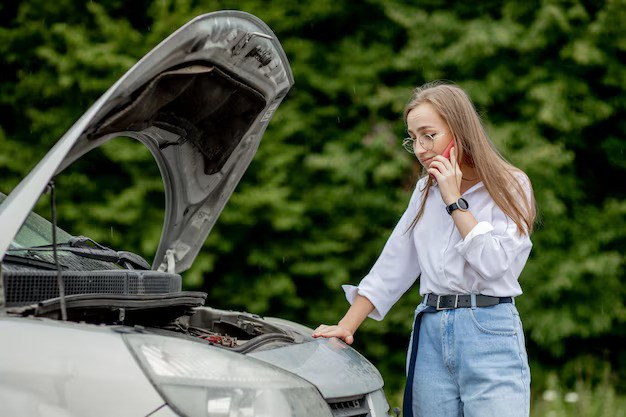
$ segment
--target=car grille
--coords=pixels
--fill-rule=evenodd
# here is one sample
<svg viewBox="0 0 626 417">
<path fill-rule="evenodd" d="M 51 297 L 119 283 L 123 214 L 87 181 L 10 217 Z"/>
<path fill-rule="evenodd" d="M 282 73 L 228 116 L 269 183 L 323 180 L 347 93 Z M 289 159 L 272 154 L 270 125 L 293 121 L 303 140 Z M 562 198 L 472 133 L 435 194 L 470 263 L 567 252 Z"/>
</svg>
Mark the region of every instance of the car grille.
<svg viewBox="0 0 626 417">
<path fill-rule="evenodd" d="M 88 271 L 84 272 L 70 271 L 61 271 L 66 295 L 83 294 L 122 294 L 131 295 L 171 293 L 181 291 L 182 285 L 181 275 L 171 274 L 155 271 L 139 271 L 126 270 L 122 271 Z M 4 270 L 2 274 L 7 307 L 28 305 L 59 296 L 56 271 L 10 271 Z"/>
<path fill-rule="evenodd" d="M 334 417 L 366 417 L 370 416 L 370 411 L 365 396 L 350 398 L 346 398 L 339 400 L 329 400 L 328 403 Z"/>
</svg>

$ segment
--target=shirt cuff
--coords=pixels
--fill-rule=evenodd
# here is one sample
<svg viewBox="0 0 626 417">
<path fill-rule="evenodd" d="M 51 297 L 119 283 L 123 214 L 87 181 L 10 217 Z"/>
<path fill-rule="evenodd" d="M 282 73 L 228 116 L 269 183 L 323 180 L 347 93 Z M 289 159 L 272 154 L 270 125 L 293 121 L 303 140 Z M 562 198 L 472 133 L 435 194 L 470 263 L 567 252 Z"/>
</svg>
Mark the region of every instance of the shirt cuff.
<svg viewBox="0 0 626 417">
<path fill-rule="evenodd" d="M 374 302 L 370 296 L 362 292 L 357 286 L 349 285 L 342 285 L 343 290 L 344 290 L 347 301 L 352 305 L 356 299 L 357 295 L 361 295 L 367 298 L 374 304 Z M 367 316 L 375 320 L 380 321 L 384 318 L 384 315 L 379 312 L 377 307 L 375 306 L 374 310 Z"/>
<path fill-rule="evenodd" d="M 483 235 L 489 233 L 495 229 L 490 223 L 482 221 L 476 224 L 472 230 L 466 235 L 464 239 L 455 245 L 455 249 L 456 248 L 460 254 L 465 255 L 467 251 L 471 248 L 471 244 L 472 240 L 478 236 Z"/>
</svg>

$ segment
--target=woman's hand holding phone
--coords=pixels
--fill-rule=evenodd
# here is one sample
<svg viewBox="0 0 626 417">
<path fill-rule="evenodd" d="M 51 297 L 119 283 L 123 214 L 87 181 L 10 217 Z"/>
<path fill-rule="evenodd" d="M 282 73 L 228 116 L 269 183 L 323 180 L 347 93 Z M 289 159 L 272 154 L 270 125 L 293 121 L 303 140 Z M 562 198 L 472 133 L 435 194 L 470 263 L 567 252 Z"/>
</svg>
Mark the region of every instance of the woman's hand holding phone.
<svg viewBox="0 0 626 417">
<path fill-rule="evenodd" d="M 436 180 L 439 187 L 442 198 L 447 205 L 456 200 L 461 196 L 460 190 L 462 175 L 460 168 L 456 158 L 456 149 L 454 149 L 454 141 L 451 141 L 442 154 L 434 157 L 428 169 L 429 174 Z"/>
<path fill-rule="evenodd" d="M 441 156 L 445 157 L 446 159 L 450 160 L 450 154 L 451 150 L 454 146 L 454 141 L 451 140 L 447 147 L 446 148 L 442 153 Z M 430 173 L 431 178 L 436 179 L 435 175 L 432 174 L 434 173 Z"/>
</svg>

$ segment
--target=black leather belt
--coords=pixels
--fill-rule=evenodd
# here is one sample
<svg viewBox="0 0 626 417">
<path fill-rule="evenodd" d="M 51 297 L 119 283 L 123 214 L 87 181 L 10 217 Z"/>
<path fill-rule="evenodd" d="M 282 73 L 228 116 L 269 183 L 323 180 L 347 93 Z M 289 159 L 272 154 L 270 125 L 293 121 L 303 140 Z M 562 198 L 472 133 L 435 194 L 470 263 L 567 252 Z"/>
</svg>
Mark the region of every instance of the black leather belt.
<svg viewBox="0 0 626 417">
<path fill-rule="evenodd" d="M 472 297 L 475 297 L 475 307 L 484 307 L 493 306 L 502 303 L 512 303 L 513 301 L 512 297 L 497 297 L 478 294 L 444 295 L 426 294 L 424 298 L 427 305 L 434 307 L 438 310 L 442 310 L 460 308 L 468 308 L 472 307 Z"/>
</svg>

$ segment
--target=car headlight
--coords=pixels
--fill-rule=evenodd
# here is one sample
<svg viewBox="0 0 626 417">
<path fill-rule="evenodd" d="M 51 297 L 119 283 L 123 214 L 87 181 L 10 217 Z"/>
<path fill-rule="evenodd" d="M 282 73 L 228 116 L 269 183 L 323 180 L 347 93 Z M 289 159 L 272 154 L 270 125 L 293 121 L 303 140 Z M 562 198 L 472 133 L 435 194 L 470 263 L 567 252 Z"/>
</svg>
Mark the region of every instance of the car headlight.
<svg viewBox="0 0 626 417">
<path fill-rule="evenodd" d="M 126 334 L 124 338 L 141 366 L 169 405 L 178 412 L 189 417 L 284 417 L 299 416 L 332 417 L 330 409 L 315 387 L 306 381 L 292 374 L 250 357 L 206 345 L 201 343 L 156 335 L 134 334 Z"/>
</svg>

